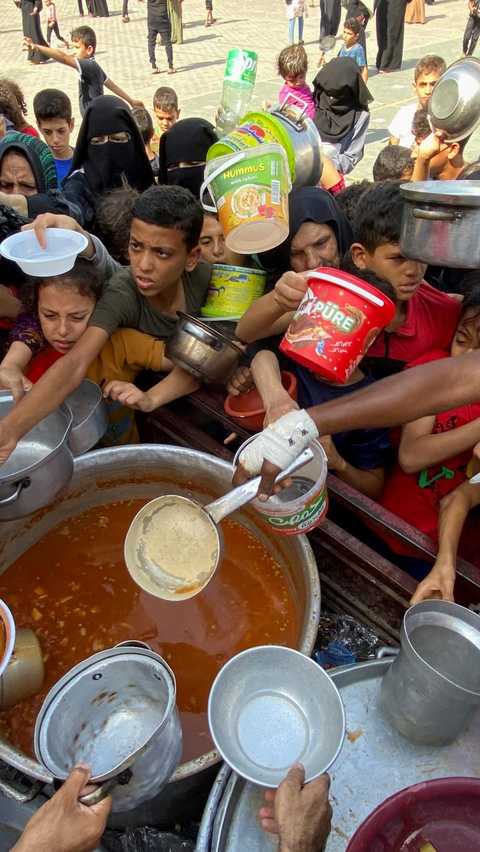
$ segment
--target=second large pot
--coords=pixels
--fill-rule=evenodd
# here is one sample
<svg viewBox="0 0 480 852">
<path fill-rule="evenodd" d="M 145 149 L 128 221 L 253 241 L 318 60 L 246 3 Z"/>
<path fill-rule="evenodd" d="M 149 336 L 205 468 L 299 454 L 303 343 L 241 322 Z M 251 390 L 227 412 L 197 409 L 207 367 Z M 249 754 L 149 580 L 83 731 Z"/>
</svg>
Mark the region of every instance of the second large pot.
<svg viewBox="0 0 480 852">
<path fill-rule="evenodd" d="M 400 186 L 400 191 L 405 201 L 400 236 L 400 249 L 407 258 L 441 267 L 466 268 L 480 268 L 480 242 L 477 237 L 480 226 L 480 184 L 475 181 L 453 181 L 447 181 L 406 183 Z"/>
<path fill-rule="evenodd" d="M 305 186 L 316 186 L 321 178 L 323 167 L 323 153 L 321 140 L 318 131 L 313 122 L 306 114 L 306 105 L 304 110 L 294 103 L 289 103 L 288 99 L 280 105 L 271 110 L 271 114 L 282 124 L 283 128 L 288 134 L 292 143 L 295 155 L 295 178 L 293 182 L 293 189 Z"/>
</svg>

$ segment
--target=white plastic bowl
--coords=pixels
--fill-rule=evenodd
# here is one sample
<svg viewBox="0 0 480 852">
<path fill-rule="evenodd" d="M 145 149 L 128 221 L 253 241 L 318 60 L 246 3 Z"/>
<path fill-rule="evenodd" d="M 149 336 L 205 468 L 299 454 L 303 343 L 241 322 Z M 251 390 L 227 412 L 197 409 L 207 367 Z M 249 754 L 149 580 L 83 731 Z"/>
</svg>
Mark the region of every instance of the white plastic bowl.
<svg viewBox="0 0 480 852">
<path fill-rule="evenodd" d="M 0 599 L 0 619 L 3 623 L 3 628 L 5 632 L 4 647 L 0 649 L 0 676 L 2 675 L 10 660 L 14 648 L 16 633 L 15 623 L 11 612 L 7 605 Z"/>
<path fill-rule="evenodd" d="M 7 238 L 0 244 L 0 255 L 18 264 L 24 273 L 33 276 L 45 277 L 62 274 L 71 270 L 74 265 L 77 255 L 87 247 L 88 241 L 84 235 L 72 230 L 56 228 L 48 228 L 46 232 L 47 249 L 42 249 L 33 230 L 22 231 Z"/>
</svg>

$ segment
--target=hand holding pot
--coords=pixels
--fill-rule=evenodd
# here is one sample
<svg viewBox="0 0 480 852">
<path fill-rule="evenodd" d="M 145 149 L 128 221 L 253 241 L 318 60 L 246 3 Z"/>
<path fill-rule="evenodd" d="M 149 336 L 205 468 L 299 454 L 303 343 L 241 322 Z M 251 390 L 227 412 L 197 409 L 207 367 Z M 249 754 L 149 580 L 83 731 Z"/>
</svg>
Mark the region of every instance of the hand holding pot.
<svg viewBox="0 0 480 852">
<path fill-rule="evenodd" d="M 277 790 L 267 790 L 265 798 L 271 805 L 260 809 L 261 827 L 268 832 L 279 835 L 281 852 L 321 852 L 330 832 L 332 811 L 328 798 L 330 782 L 329 776 L 325 774 L 303 786 L 305 779 L 305 770 L 301 764 L 295 764 Z"/>
<path fill-rule="evenodd" d="M 13 848 L 13 852 L 49 852 L 53 849 L 57 852 L 93 852 L 98 845 L 105 828 L 112 801 L 110 796 L 90 807 L 80 804 L 78 798 L 84 793 L 90 777 L 90 768 L 88 764 L 80 763 L 74 768 L 61 788 L 34 816 L 28 823 L 19 841 Z"/>
<path fill-rule="evenodd" d="M 443 131 L 439 130 L 432 133 L 423 140 L 419 146 L 418 151 L 418 159 L 425 161 L 430 161 L 435 156 L 449 146 L 444 141 L 445 136 Z"/>
</svg>

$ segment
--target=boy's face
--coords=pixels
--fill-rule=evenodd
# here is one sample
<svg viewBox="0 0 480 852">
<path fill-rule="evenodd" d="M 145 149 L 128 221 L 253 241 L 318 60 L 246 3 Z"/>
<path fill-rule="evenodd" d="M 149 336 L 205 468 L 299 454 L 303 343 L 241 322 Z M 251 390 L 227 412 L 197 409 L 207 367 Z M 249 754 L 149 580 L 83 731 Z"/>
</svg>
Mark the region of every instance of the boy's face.
<svg viewBox="0 0 480 852">
<path fill-rule="evenodd" d="M 59 159 L 67 159 L 71 156 L 70 141 L 70 136 L 74 126 L 74 119 L 72 118 L 70 122 L 62 118 L 53 118 L 44 120 L 38 121 L 38 127 L 44 138 L 46 143 L 52 151 L 54 158 Z"/>
<path fill-rule="evenodd" d="M 204 218 L 204 222 L 199 242 L 202 259 L 213 265 L 214 263 L 232 266 L 245 266 L 245 256 L 237 254 L 228 249 L 226 245 L 222 228 L 219 221 L 213 216 L 205 214 Z"/>
<path fill-rule="evenodd" d="M 76 39 L 72 41 L 72 45 L 74 50 L 75 57 L 78 59 L 86 59 L 91 58 L 94 54 L 94 50 L 93 46 L 86 46 L 83 41 Z"/>
<path fill-rule="evenodd" d="M 293 77 L 292 76 L 288 76 L 284 78 L 287 85 L 294 89 L 299 89 L 305 84 L 306 78 L 306 73 L 302 74 L 299 74 Z"/>
<path fill-rule="evenodd" d="M 451 354 L 453 357 L 471 352 L 480 349 L 480 311 L 476 308 L 471 308 L 460 318 L 451 347 Z"/>
<path fill-rule="evenodd" d="M 147 298 L 152 299 L 179 282 L 184 271 L 192 271 L 197 264 L 200 254 L 199 246 L 190 251 L 185 244 L 185 234 L 180 230 L 173 228 L 167 228 L 149 224 L 134 218 L 131 225 L 129 249 L 129 258 L 134 279 L 139 292 Z"/>
<path fill-rule="evenodd" d="M 355 264 L 361 269 L 370 269 L 380 277 L 386 279 L 394 289 L 397 302 L 405 302 L 410 300 L 418 289 L 422 281 L 427 265 L 405 258 L 401 251 L 398 243 L 387 243 L 377 247 L 371 254 L 359 243 L 354 243 L 351 248 L 351 253 Z"/>
<path fill-rule="evenodd" d="M 158 126 L 162 133 L 168 132 L 177 121 L 179 118 L 180 110 L 164 110 L 154 106 L 154 113 L 158 122 Z"/>
<path fill-rule="evenodd" d="M 434 87 L 440 76 L 440 75 L 437 71 L 428 73 L 421 74 L 418 79 L 413 85 L 415 91 L 417 95 L 420 106 L 422 107 L 426 105 L 433 91 Z"/>
<path fill-rule="evenodd" d="M 343 33 L 343 39 L 344 45 L 348 48 L 352 47 L 356 42 L 358 38 L 358 35 L 348 28 L 344 28 Z"/>
</svg>

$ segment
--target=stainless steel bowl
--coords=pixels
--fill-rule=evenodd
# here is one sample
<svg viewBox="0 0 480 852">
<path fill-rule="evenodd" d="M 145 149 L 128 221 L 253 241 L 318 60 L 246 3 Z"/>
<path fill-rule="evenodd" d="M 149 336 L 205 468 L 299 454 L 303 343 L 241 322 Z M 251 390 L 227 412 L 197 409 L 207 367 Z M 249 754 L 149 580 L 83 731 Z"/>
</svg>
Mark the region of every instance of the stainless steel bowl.
<svg viewBox="0 0 480 852">
<path fill-rule="evenodd" d="M 238 345 L 231 341 L 220 332 L 211 328 L 201 321 L 181 312 L 176 312 L 179 318 L 173 333 L 166 343 L 165 353 L 166 357 L 202 381 L 213 382 L 224 384 L 237 365 L 242 351 Z"/>
<path fill-rule="evenodd" d="M 235 772 L 253 783 L 268 787 L 277 787 L 295 762 L 304 763 L 307 782 L 324 773 L 336 759 L 343 743 L 345 731 L 345 715 L 342 701 L 336 686 L 326 672 L 315 662 L 298 651 L 278 646 L 260 646 L 240 653 L 224 666 L 213 683 L 209 699 L 208 713 L 210 730 L 217 749 L 225 760 Z"/>
<path fill-rule="evenodd" d="M 449 142 L 460 141 L 469 136 L 480 125 L 480 60 L 471 56 L 457 61 L 450 66 L 437 82 L 428 103 L 428 111 L 432 127 L 436 130 L 443 130 Z"/>
<path fill-rule="evenodd" d="M 98 384 L 88 379 L 84 379 L 78 388 L 67 398 L 66 403 L 72 411 L 73 419 L 69 440 L 70 447 L 74 456 L 87 452 L 95 446 L 105 433 L 109 424 L 108 412 L 101 389 Z"/>
</svg>

